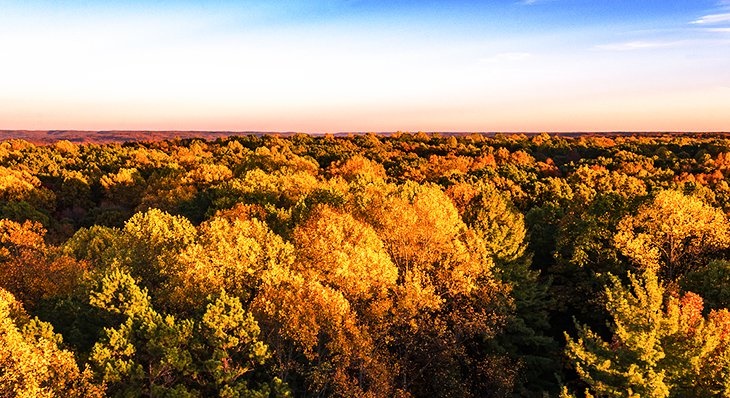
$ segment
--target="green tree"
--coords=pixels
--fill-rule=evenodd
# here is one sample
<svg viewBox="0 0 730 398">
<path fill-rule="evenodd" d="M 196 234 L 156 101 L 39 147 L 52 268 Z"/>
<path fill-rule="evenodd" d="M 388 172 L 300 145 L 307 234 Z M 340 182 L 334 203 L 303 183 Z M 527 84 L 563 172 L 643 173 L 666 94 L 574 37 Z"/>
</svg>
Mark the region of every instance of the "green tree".
<svg viewBox="0 0 730 398">
<path fill-rule="evenodd" d="M 485 185 L 479 190 L 479 194 L 470 201 L 464 217 L 465 221 L 487 244 L 487 249 L 496 262 L 508 262 L 513 261 L 525 254 L 526 229 L 523 215 L 517 210 L 511 202 L 502 195 L 492 186 Z"/>
<path fill-rule="evenodd" d="M 680 281 L 680 285 L 684 290 L 698 292 L 702 292 L 703 299 L 707 308 L 714 309 L 730 308 L 730 261 L 724 260 L 713 260 L 705 266 L 690 272 L 683 277 Z"/>
<path fill-rule="evenodd" d="M 252 379 L 256 370 L 260 371 L 270 354 L 266 345 L 259 340 L 260 329 L 251 314 L 244 311 L 239 300 L 222 292 L 219 297 L 209 304 L 200 320 L 186 319 L 178 320 L 174 316 L 161 314 L 153 309 L 147 292 L 139 288 L 130 275 L 119 270 L 112 270 L 101 280 L 101 285 L 91 296 L 92 305 L 120 316 L 123 320 L 119 327 L 106 329 L 106 337 L 94 346 L 90 359 L 114 396 L 207 396 L 216 395 L 226 397 L 249 396 L 253 397 L 288 396 L 287 387 L 273 377 L 263 381 Z"/>
<path fill-rule="evenodd" d="M 641 276 L 629 274 L 629 286 L 625 286 L 614 276 L 605 290 L 606 299 L 605 306 L 611 318 L 610 327 L 612 336 L 608 341 L 586 326 L 579 326 L 577 339 L 573 339 L 566 334 L 567 341 L 566 354 L 583 382 L 588 385 L 587 395 L 594 394 L 603 397 L 709 397 L 730 394 L 726 384 L 729 368 L 727 348 L 728 340 L 728 310 L 712 311 L 706 319 L 702 314 L 703 306 L 702 299 L 694 293 L 686 293 L 680 297 L 667 292 L 653 272 L 647 269 Z"/>
<path fill-rule="evenodd" d="M 542 280 L 538 271 L 531 270 L 531 258 L 525 254 L 527 244 L 524 216 L 513 206 L 511 202 L 490 185 L 482 185 L 466 206 L 464 218 L 468 225 L 484 242 L 495 263 L 495 276 L 511 287 L 511 295 L 514 300 L 514 308 L 510 313 L 503 331 L 495 339 L 494 343 L 498 352 L 505 352 L 513 359 L 521 374 L 516 380 L 515 395 L 524 396 L 539 396 L 544 393 L 557 391 L 555 374 L 558 373 L 559 353 L 557 342 L 549 335 L 549 312 L 554 303 L 548 293 L 550 281 Z"/>
</svg>

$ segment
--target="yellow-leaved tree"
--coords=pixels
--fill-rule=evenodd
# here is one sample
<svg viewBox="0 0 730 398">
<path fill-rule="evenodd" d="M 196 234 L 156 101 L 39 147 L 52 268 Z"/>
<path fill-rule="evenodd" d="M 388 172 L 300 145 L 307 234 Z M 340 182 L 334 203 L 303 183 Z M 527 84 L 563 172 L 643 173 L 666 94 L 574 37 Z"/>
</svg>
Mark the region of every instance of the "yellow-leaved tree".
<svg viewBox="0 0 730 398">
<path fill-rule="evenodd" d="M 184 217 L 173 215 L 157 209 L 151 209 L 145 212 L 136 213 L 125 223 L 118 248 L 117 261 L 129 267 L 134 276 L 140 278 L 145 287 L 156 288 L 166 280 L 170 271 L 168 259 L 174 256 L 194 242 L 197 232 L 195 228 L 189 220 Z"/>
<path fill-rule="evenodd" d="M 354 181 L 360 179 L 370 182 L 378 180 L 384 180 L 386 177 L 386 172 L 384 168 L 381 164 L 368 159 L 361 155 L 354 155 L 346 160 L 335 162 L 328 168 L 328 173 L 333 176 L 339 176 L 348 181 Z"/>
<path fill-rule="evenodd" d="M 672 190 L 666 190 L 661 192 L 649 203 L 639 208 L 638 213 L 624 218 L 620 222 L 614 240 L 616 247 L 627 257 L 640 267 L 656 271 L 663 277 L 672 280 L 706 263 L 709 256 L 718 251 L 730 247 L 730 225 L 724 213 L 720 210 L 704 203 L 701 199 Z"/>
<path fill-rule="evenodd" d="M 245 302 L 250 302 L 257 293 L 263 272 L 273 267 L 282 265 L 287 266 L 294 261 L 293 247 L 271 231 L 265 223 L 255 218 L 237 218 L 215 217 L 199 226 L 199 234 L 194 243 L 186 247 L 177 255 L 169 259 L 165 272 L 169 277 L 166 288 L 172 307 L 183 309 L 195 308 L 205 301 L 206 297 L 223 289 Z"/>
<path fill-rule="evenodd" d="M 454 394 L 481 393 L 511 390 L 515 372 L 504 372 L 506 358 L 494 355 L 485 345 L 501 329 L 512 300 L 508 297 L 509 288 L 494 277 L 492 255 L 483 239 L 464 223 L 452 201 L 438 186 L 407 183 L 401 186 L 385 188 L 383 197 L 375 197 L 364 200 L 356 198 L 364 209 L 357 214 L 372 225 L 398 270 L 398 285 L 395 292 L 393 325 L 390 333 L 391 347 L 399 367 L 398 387 L 414 394 Z"/>
<path fill-rule="evenodd" d="M 62 340 L 60 335 L 56 334 L 50 324 L 28 316 L 20 303 L 16 301 L 12 294 L 0 287 L 0 396 L 36 398 L 43 397 L 104 397 L 104 386 L 93 382 L 90 370 L 81 371 L 76 363 L 73 352 L 60 348 Z"/>
<path fill-rule="evenodd" d="M 264 273 L 261 291 L 253 304 L 253 309 L 261 316 L 264 327 L 272 331 L 276 356 L 281 368 L 288 372 L 304 365 L 311 369 L 305 382 L 308 389 L 321 392 L 330 391 L 339 396 L 391 396 L 395 393 L 393 379 L 396 373 L 385 351 L 388 335 L 389 317 L 398 271 L 385 251 L 382 243 L 371 227 L 325 205 L 314 207 L 307 219 L 293 232 L 297 258 L 293 264 L 279 262 Z"/>
<path fill-rule="evenodd" d="M 145 187 L 145 180 L 136 168 L 121 168 L 115 173 L 110 173 L 101 177 L 100 184 L 104 189 L 105 197 L 113 203 L 130 208 L 134 208 L 140 201 Z"/>
<path fill-rule="evenodd" d="M 320 205 L 310 216 L 307 221 L 294 230 L 294 239 L 297 250 L 297 261 L 294 265 L 294 269 L 300 272 L 306 277 L 310 277 L 338 287 L 350 301 L 370 303 L 388 296 L 389 292 L 395 285 L 398 275 L 397 269 L 384 249 L 383 243 L 370 226 L 355 219 L 350 215 L 338 212 L 326 205 Z"/>
</svg>

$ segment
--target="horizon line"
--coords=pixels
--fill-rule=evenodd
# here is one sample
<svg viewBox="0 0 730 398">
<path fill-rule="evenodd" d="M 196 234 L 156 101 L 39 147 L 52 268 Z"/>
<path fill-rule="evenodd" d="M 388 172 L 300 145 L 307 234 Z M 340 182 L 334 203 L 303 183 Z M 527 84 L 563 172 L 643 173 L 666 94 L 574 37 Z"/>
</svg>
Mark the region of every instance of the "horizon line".
<svg viewBox="0 0 730 398">
<path fill-rule="evenodd" d="M 329 136 L 338 137 L 373 134 L 384 137 L 392 137 L 398 134 L 424 134 L 434 137 L 440 136 L 447 137 L 466 137 L 472 135 L 479 135 L 492 138 L 502 135 L 523 136 L 532 137 L 544 134 L 571 139 L 582 137 L 673 137 L 725 137 L 730 136 L 730 131 L 574 131 L 521 131 L 507 132 L 503 131 L 485 132 L 433 131 L 424 131 L 344 132 L 328 133 L 318 132 L 270 131 L 162 130 L 0 130 L 0 143 L 12 140 L 21 140 L 38 145 L 48 145 L 63 141 L 67 141 L 79 145 L 96 143 L 101 144 L 127 143 L 134 142 L 154 142 L 178 140 L 191 140 L 200 139 L 206 141 L 236 137 L 251 136 L 265 137 L 270 136 L 279 136 L 285 138 L 293 137 L 297 135 L 306 135 L 318 138 Z"/>
</svg>

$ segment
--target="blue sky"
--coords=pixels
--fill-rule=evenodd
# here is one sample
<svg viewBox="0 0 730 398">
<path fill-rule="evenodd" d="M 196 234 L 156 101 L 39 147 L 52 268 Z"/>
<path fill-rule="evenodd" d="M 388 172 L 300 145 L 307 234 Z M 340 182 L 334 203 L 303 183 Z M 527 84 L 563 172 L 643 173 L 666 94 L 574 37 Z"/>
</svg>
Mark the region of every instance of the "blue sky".
<svg viewBox="0 0 730 398">
<path fill-rule="evenodd" d="M 0 129 L 124 129 L 247 130 L 321 132 L 352 131 L 499 131 L 730 130 L 730 1 L 617 0 L 611 1 L 553 0 L 479 1 L 194 1 L 26 1 L 0 1 Z"/>
</svg>

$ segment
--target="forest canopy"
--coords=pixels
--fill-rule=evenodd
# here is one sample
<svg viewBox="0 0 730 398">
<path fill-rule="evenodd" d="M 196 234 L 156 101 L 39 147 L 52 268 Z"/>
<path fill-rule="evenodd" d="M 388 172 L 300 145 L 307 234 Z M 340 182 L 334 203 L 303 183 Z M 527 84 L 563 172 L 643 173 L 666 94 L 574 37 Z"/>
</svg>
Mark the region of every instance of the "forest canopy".
<svg viewBox="0 0 730 398">
<path fill-rule="evenodd" d="M 395 133 L 391 135 L 357 134 L 346 136 L 273 135 L 97 144 L 62 141 L 43 146 L 16 139 L 0 141 L 0 396 L 57 397 L 509 397 L 513 396 L 678 397 L 730 396 L 730 184 L 730 139 L 720 135 L 592 136 Z"/>
</svg>

